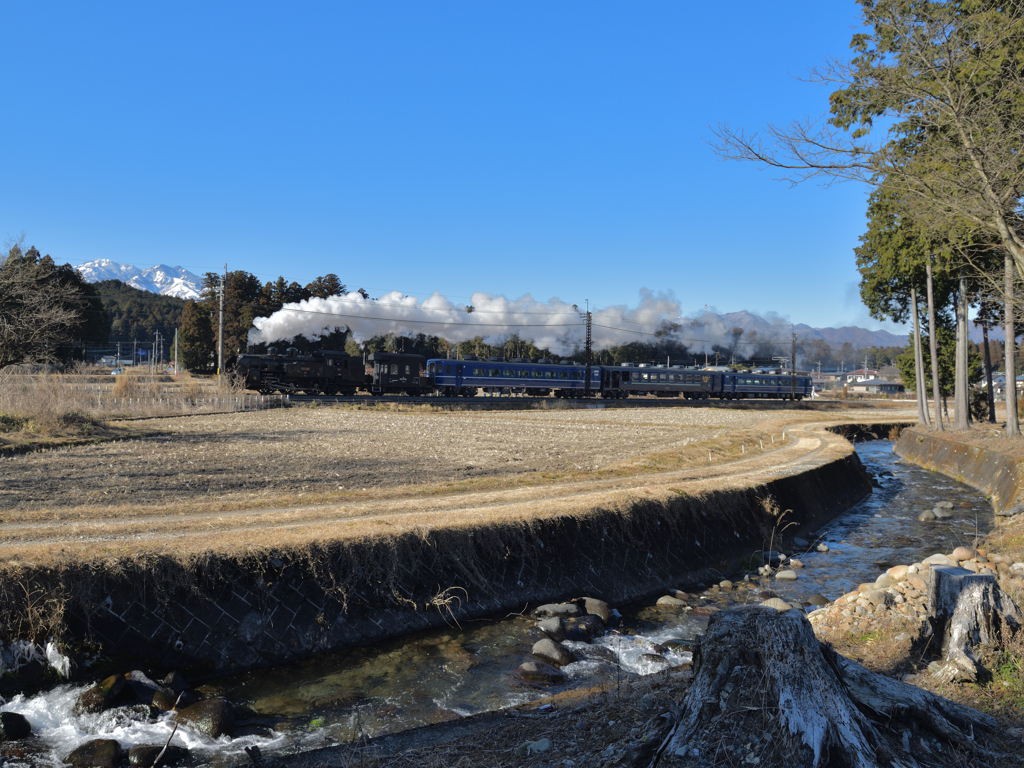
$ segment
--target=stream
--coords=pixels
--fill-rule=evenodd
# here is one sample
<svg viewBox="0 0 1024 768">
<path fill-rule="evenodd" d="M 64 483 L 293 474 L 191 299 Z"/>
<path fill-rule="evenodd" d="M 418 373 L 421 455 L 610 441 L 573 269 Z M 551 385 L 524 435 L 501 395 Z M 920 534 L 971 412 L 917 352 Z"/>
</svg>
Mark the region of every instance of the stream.
<svg viewBox="0 0 1024 768">
<path fill-rule="evenodd" d="M 649 674 L 690 661 L 689 646 L 705 625 L 709 616 L 654 607 L 655 594 L 648 602 L 618 607 L 620 627 L 591 643 L 565 642 L 579 659 L 563 668 L 567 682 L 544 691 L 518 683 L 511 674 L 521 662 L 532 660 L 531 647 L 541 636 L 532 617 L 514 616 L 462 622 L 447 629 L 403 637 L 370 647 L 347 649 L 301 661 L 207 681 L 199 690 L 205 695 L 225 695 L 241 712 L 234 739 L 213 739 L 179 728 L 171 743 L 189 748 L 204 766 L 248 765 L 244 747 L 256 744 L 266 754 L 301 751 L 458 718 L 523 703 L 570 687 L 593 686 L 624 676 Z M 859 443 L 856 451 L 879 485 L 870 496 L 822 528 L 802 550 L 782 549 L 804 561 L 798 580 L 741 583 L 742 575 L 730 575 L 741 587 L 730 591 L 707 585 L 676 585 L 690 593 L 689 602 L 721 607 L 760 600 L 758 592 L 768 588 L 790 603 L 804 603 L 817 592 L 831 601 L 894 564 L 915 562 L 935 552 L 947 552 L 987 534 L 995 523 L 990 505 L 978 492 L 941 475 L 898 461 L 888 440 Z M 94 738 L 116 738 L 125 749 L 136 744 L 164 744 L 174 723 L 168 715 L 154 721 L 135 708 L 118 708 L 94 715 L 73 715 L 74 702 L 85 687 L 64 685 L 34 697 L 17 696 L 0 708 L 27 716 L 34 736 L 4 750 L 3 766 L 60 766 L 73 747 Z M 940 501 L 953 502 L 953 517 L 920 523 L 916 515 Z M 818 542 L 827 544 L 828 552 L 816 552 Z"/>
</svg>

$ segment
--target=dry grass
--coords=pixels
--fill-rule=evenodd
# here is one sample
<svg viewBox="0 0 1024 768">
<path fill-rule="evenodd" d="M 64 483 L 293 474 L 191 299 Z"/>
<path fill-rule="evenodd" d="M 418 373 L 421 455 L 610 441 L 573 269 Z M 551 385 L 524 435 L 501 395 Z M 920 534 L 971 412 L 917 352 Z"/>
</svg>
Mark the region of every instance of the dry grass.
<svg viewBox="0 0 1024 768">
<path fill-rule="evenodd" d="M 725 428 L 706 414 L 685 409 L 658 417 L 634 412 L 563 412 L 564 421 L 551 414 L 366 414 L 319 408 L 162 421 L 162 432 L 147 438 L 8 459 L 0 499 L 6 552 L 37 558 L 45 551 L 88 552 L 93 557 L 122 556 L 143 547 L 150 551 L 193 551 L 196 547 L 236 551 L 245 548 L 256 532 L 273 529 L 276 544 L 293 545 L 444 525 L 472 525 L 612 508 L 636 498 L 656 500 L 728 487 L 749 487 L 781 474 L 815 449 L 821 462 L 847 454 L 851 448 L 844 441 L 828 433 L 797 431 L 782 445 L 783 423 L 747 413 L 748 429 Z M 610 446 L 614 449 L 593 465 L 577 466 Z M 629 422 L 639 414 L 649 421 L 640 427 Z M 672 449 L 645 454 L 658 443 Z M 458 472 L 453 480 L 437 480 L 449 471 Z M 464 464 L 471 455 L 475 464 L 471 475 Z M 633 455 L 601 466 L 599 461 Z"/>
</svg>

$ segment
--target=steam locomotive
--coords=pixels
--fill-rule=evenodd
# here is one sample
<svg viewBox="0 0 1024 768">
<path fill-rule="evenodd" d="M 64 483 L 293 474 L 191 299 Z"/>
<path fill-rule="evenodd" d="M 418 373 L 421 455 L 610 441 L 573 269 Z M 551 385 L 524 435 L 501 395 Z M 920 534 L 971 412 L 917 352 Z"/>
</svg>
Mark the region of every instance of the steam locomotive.
<svg viewBox="0 0 1024 768">
<path fill-rule="evenodd" d="M 411 395 L 427 394 L 434 389 L 421 374 L 424 356 L 412 354 L 377 352 L 368 355 L 366 362 L 345 352 L 324 350 L 301 356 L 296 348 L 290 346 L 282 355 L 272 346 L 266 354 L 245 353 L 239 357 L 235 369 L 235 376 L 244 381 L 245 387 L 265 394 L 276 392 L 354 396 L 359 391 L 377 395 L 405 393 Z M 367 373 L 367 362 L 372 371 Z"/>
<path fill-rule="evenodd" d="M 772 374 L 753 372 L 723 372 L 654 365 L 583 365 L 567 361 L 559 362 L 493 358 L 429 359 L 416 354 L 375 352 L 363 360 L 338 351 L 323 351 L 301 356 L 295 348 L 288 348 L 282 356 L 272 347 L 267 354 L 246 354 L 239 357 L 235 375 L 244 380 L 246 388 L 262 392 L 304 392 L 308 394 L 353 395 L 360 391 L 375 395 L 391 394 L 459 396 L 470 397 L 479 394 L 522 394 L 568 398 L 599 396 L 607 400 L 646 395 L 702 400 L 765 399 L 800 400 L 812 394 L 812 382 L 809 376 Z"/>
</svg>

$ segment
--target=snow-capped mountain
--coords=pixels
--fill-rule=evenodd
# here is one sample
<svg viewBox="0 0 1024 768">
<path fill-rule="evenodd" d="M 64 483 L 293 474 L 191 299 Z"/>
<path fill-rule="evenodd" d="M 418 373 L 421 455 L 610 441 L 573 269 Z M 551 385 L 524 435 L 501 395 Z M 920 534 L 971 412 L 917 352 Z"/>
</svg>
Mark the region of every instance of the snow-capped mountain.
<svg viewBox="0 0 1024 768">
<path fill-rule="evenodd" d="M 186 299 L 198 299 L 202 285 L 201 278 L 181 267 L 171 267 L 164 265 L 159 265 L 142 270 L 132 265 L 121 264 L 105 259 L 98 259 L 74 267 L 88 283 L 98 282 L 103 280 L 116 279 L 141 290 Z"/>
</svg>

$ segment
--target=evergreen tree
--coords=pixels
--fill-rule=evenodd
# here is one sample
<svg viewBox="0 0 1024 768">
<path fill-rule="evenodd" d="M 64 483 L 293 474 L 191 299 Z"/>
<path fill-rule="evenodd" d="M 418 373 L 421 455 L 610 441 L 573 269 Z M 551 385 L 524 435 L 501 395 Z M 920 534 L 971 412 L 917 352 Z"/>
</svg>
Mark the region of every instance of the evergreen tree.
<svg viewBox="0 0 1024 768">
<path fill-rule="evenodd" d="M 216 369 L 216 340 L 208 306 L 189 300 L 183 310 L 178 338 L 178 354 L 179 364 L 188 371 L 206 373 Z"/>
</svg>

